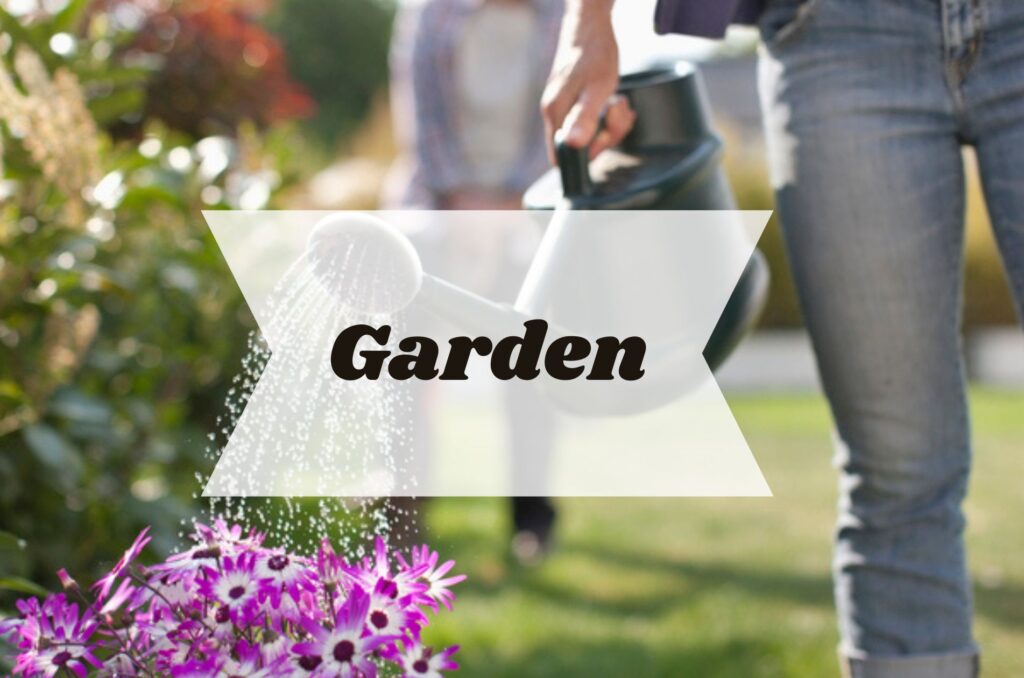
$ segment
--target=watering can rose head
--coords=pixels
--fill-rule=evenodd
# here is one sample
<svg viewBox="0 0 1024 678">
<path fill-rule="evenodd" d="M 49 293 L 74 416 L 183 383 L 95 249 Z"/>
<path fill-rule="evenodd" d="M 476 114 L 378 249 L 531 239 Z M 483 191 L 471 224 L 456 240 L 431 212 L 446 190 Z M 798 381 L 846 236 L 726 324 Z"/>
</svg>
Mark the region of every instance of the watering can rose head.
<svg viewBox="0 0 1024 678">
<path fill-rule="evenodd" d="M 307 254 L 314 275 L 326 292 L 347 307 L 371 314 L 392 314 L 408 306 L 419 293 L 423 276 L 421 261 L 412 244 L 396 227 L 371 215 L 359 213 L 337 213 L 323 218 L 314 228 L 307 245 Z"/>
<path fill-rule="evenodd" d="M 452 659 L 456 646 L 436 652 L 420 643 L 420 634 L 440 605 L 450 610 L 454 596 L 449 588 L 466 578 L 462 575 L 448 576 L 454 561 L 438 564 L 438 554 L 424 545 L 405 555 L 392 552 L 378 536 L 372 556 L 349 563 L 325 539 L 312 557 L 264 546 L 264 535 L 216 520 L 213 526 L 197 525 L 193 547 L 149 568 L 135 563 L 150 539 L 144 530 L 110 572 L 89 589 L 82 588 L 63 569 L 60 574 L 64 592 L 17 602 L 18 617 L 0 620 L 0 635 L 18 649 L 13 674 L 28 676 L 76 675 L 205 676 L 219 675 L 274 676 L 373 676 L 384 663 L 398 669 L 404 675 L 439 676 L 458 667 Z"/>
</svg>

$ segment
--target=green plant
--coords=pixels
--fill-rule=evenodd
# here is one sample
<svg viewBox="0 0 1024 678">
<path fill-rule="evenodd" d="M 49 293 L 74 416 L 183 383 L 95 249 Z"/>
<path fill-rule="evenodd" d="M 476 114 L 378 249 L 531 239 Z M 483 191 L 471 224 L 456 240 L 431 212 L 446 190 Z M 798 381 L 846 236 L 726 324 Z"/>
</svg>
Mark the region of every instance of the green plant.
<svg viewBox="0 0 1024 678">
<path fill-rule="evenodd" d="M 392 0 L 276 0 L 266 19 L 267 26 L 282 40 L 291 73 L 307 90 L 317 104 L 317 114 L 307 123 L 321 140 L 333 145 L 343 140 L 354 131 L 370 111 L 374 98 L 386 85 L 388 74 L 388 50 L 394 7 Z"/>
<path fill-rule="evenodd" d="M 52 585 L 55 570 L 63 564 L 87 576 L 117 554 L 127 537 L 152 522 L 156 549 L 166 551 L 178 541 L 181 520 L 193 514 L 197 471 L 209 465 L 204 453 L 254 325 L 199 211 L 228 206 L 262 208 L 290 178 L 279 173 L 280 162 L 264 150 L 275 143 L 243 123 L 237 137 L 195 138 L 143 119 L 143 135 L 132 141 L 115 141 L 103 130 L 111 120 L 143 118 L 140 83 L 152 74 L 145 70 L 101 67 L 101 56 L 114 54 L 111 44 L 131 38 L 112 28 L 103 13 L 85 14 L 82 2 L 73 2 L 58 15 L 0 18 L 0 131 L 3 177 L 0 187 L 0 534 L 0 589 L 35 581 Z M 30 545 L 7 558 L 20 538 Z"/>
</svg>

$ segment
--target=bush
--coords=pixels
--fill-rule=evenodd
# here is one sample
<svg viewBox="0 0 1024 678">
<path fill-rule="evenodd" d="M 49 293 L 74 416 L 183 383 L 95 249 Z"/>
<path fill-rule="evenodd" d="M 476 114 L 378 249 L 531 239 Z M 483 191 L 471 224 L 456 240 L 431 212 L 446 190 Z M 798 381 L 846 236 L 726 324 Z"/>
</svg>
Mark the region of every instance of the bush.
<svg viewBox="0 0 1024 678">
<path fill-rule="evenodd" d="M 356 129 L 370 110 L 375 96 L 385 87 L 388 76 L 388 53 L 394 5 L 388 0 L 278 0 L 267 17 L 266 24 L 283 42 L 291 74 L 304 85 L 316 103 L 318 111 L 308 124 L 321 140 L 332 146 L 343 140 Z"/>
<path fill-rule="evenodd" d="M 147 83 L 144 120 L 161 120 L 171 128 L 194 135 L 231 133 L 241 122 L 249 120 L 265 128 L 276 122 L 311 116 L 314 110 L 312 101 L 303 89 L 290 79 L 281 46 L 237 3 L 226 0 L 204 0 L 171 4 L 168 8 L 148 14 L 136 37 L 123 51 L 124 58 L 133 61 L 157 60 L 159 67 Z"/>
<path fill-rule="evenodd" d="M 237 139 L 222 137 L 195 138 L 148 122 L 141 140 L 112 142 L 102 123 L 141 116 L 145 100 L 137 95 L 151 73 L 111 61 L 102 69 L 98 56 L 116 54 L 97 46 L 127 39 L 106 29 L 102 15 L 81 19 L 82 3 L 72 2 L 64 13 L 29 19 L 0 14 L 3 32 L 14 44 L 0 58 L 0 136 L 3 165 L 0 212 L 0 471 L 0 588 L 32 589 L 28 579 L 53 586 L 55 569 L 64 565 L 88 577 L 119 554 L 124 542 L 145 525 L 154 522 L 154 544 L 162 553 L 178 542 L 181 521 L 195 513 L 196 471 L 210 466 L 204 454 L 254 324 L 198 210 L 225 206 L 263 208 L 281 182 L 278 160 L 265 154 L 266 139 L 244 124 Z M 53 36 L 74 30 L 74 48 L 62 56 L 50 50 Z"/>
</svg>

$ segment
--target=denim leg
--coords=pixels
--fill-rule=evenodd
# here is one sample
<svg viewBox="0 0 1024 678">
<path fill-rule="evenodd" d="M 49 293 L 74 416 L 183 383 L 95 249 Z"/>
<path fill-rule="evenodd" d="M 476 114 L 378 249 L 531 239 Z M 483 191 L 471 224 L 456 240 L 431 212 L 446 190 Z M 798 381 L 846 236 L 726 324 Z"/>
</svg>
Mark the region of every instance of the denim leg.
<svg viewBox="0 0 1024 678">
<path fill-rule="evenodd" d="M 813 17 L 802 16 L 799 32 L 789 31 L 784 42 L 768 40 L 760 63 L 760 86 L 778 211 L 806 324 L 816 352 L 821 381 L 834 415 L 840 495 L 834 562 L 835 590 L 843 651 L 851 676 L 863 677 L 928 675 L 955 678 L 973 675 L 976 650 L 971 633 L 972 605 L 962 538 L 964 522 L 960 507 L 967 485 L 970 460 L 969 429 L 961 354 L 960 319 L 964 196 L 958 124 L 942 59 L 941 15 L 936 2 L 818 0 Z"/>
<path fill-rule="evenodd" d="M 961 86 L 967 112 L 972 140 L 975 145 L 987 207 L 1008 277 L 1016 299 L 1019 317 L 1024 319 L 1024 4 L 1016 0 L 993 0 L 984 5 L 982 40 L 978 59 Z"/>
</svg>

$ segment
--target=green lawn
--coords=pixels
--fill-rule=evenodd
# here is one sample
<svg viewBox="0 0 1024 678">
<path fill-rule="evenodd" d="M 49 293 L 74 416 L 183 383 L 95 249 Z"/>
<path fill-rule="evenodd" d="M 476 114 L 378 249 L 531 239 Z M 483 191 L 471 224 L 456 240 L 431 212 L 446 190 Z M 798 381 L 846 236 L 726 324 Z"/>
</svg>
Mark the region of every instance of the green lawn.
<svg viewBox="0 0 1024 678">
<path fill-rule="evenodd" d="M 462 586 L 454 614 L 443 615 L 429 631 L 428 642 L 462 644 L 463 676 L 737 676 L 837 676 L 834 648 L 837 642 L 829 582 L 829 546 L 835 502 L 835 479 L 830 463 L 830 423 L 824 402 L 813 396 L 743 396 L 729 399 L 775 496 L 767 499 L 691 499 L 563 500 L 558 549 L 548 562 L 533 571 L 512 569 L 504 559 L 507 514 L 503 500 L 436 499 L 427 510 L 428 540 L 471 576 Z M 972 394 L 977 457 L 969 505 L 970 541 L 977 596 L 977 635 L 985 650 L 985 677 L 1024 676 L 1024 531 L 1019 528 L 1024 509 L 1024 396 L 977 391 Z"/>
</svg>

